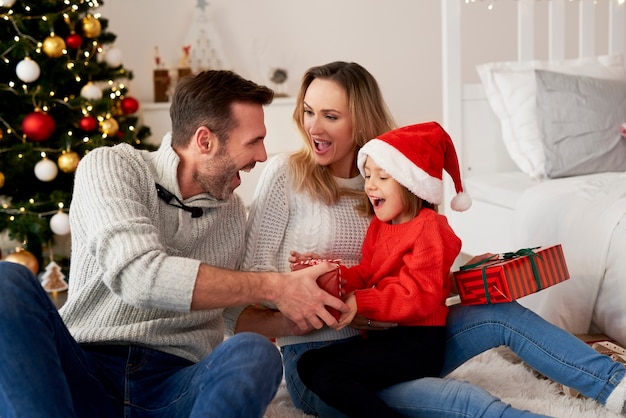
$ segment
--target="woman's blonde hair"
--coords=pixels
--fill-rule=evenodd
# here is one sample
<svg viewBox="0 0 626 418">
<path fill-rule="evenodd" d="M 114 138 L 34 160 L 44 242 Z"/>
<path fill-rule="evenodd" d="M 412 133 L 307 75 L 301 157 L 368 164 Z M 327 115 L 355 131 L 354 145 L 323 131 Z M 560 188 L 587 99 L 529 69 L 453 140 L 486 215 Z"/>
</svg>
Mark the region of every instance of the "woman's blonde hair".
<svg viewBox="0 0 626 418">
<path fill-rule="evenodd" d="M 293 116 L 294 121 L 304 140 L 305 147 L 291 156 L 290 163 L 293 173 L 294 187 L 297 191 L 306 192 L 315 199 L 329 205 L 335 204 L 343 195 L 351 195 L 363 198 L 365 208 L 369 206 L 364 192 L 346 189 L 339 186 L 330 173 L 328 167 L 318 165 L 315 160 L 313 148 L 304 127 L 304 98 L 308 88 L 312 81 L 317 78 L 334 81 L 345 90 L 353 127 L 353 139 L 358 151 L 367 141 L 383 133 L 395 128 L 395 124 L 380 91 L 377 81 L 365 68 L 358 64 L 337 61 L 324 65 L 310 68 L 303 76 Z"/>
</svg>

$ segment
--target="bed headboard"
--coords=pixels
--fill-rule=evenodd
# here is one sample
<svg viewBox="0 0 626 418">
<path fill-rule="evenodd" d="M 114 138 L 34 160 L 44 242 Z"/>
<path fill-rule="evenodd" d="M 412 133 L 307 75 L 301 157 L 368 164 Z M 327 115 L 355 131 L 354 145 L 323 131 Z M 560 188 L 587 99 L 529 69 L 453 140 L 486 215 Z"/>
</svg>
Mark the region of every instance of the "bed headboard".
<svg viewBox="0 0 626 418">
<path fill-rule="evenodd" d="M 443 125 L 453 139 L 458 152 L 462 175 L 466 177 L 474 174 L 518 170 L 508 154 L 502 140 L 500 123 L 487 102 L 481 84 L 463 85 L 462 80 L 462 46 L 461 27 L 462 7 L 471 0 L 442 0 L 442 61 L 443 93 Z M 548 16 L 540 18 L 536 16 L 540 10 L 536 7 L 536 0 L 517 0 L 517 60 L 524 61 L 535 59 L 535 22 L 547 22 L 548 60 L 565 60 L 566 30 L 566 0 L 547 0 Z M 608 30 L 608 45 L 603 54 L 620 54 L 624 52 L 624 25 L 626 5 L 623 0 L 604 0 L 609 2 L 608 23 L 601 22 L 596 23 L 597 18 L 595 0 L 578 0 L 578 57 L 592 57 L 597 55 L 596 48 L 597 39 L 604 38 L 596 35 L 601 31 Z M 452 192 L 452 186 L 447 182 L 446 190 Z"/>
</svg>

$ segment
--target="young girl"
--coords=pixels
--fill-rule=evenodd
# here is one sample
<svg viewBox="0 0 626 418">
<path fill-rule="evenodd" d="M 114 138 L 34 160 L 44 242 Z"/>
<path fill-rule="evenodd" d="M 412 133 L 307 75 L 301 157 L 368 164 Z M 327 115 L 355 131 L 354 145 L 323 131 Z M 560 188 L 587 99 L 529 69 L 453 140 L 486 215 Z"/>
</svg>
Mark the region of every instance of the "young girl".
<svg viewBox="0 0 626 418">
<path fill-rule="evenodd" d="M 442 202 L 442 173 L 444 169 L 452 176 L 458 193 L 450 204 L 454 210 L 466 210 L 472 202 L 462 190 L 456 154 L 450 137 L 437 123 L 431 122 L 396 129 L 377 137 L 363 146 L 358 155 L 358 167 L 365 180 L 365 191 L 376 216 L 372 220 L 363 243 L 361 263 L 351 268 L 341 267 L 341 277 L 350 311 L 342 315 L 336 328 L 340 329 L 351 323 L 357 313 L 371 320 L 398 323 L 397 327 L 385 331 L 368 333 L 362 338 L 305 352 L 297 364 L 302 382 L 326 402 L 350 416 L 361 417 L 401 416 L 376 395 L 378 390 L 397 383 L 427 376 L 439 376 L 443 365 L 447 308 L 445 301 L 450 292 L 449 271 L 461 248 L 461 242 L 450 227 L 445 217 L 436 212 L 435 205 Z"/>
</svg>

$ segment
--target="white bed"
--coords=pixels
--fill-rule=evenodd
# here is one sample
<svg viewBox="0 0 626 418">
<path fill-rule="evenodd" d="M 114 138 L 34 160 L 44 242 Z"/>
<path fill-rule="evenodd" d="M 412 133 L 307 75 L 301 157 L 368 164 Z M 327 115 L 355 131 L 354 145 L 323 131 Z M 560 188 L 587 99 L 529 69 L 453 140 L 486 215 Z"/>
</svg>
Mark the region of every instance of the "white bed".
<svg viewBox="0 0 626 418">
<path fill-rule="evenodd" d="M 570 280 L 519 301 L 554 323 L 574 333 L 600 331 L 626 344 L 626 143 L 619 133 L 620 125 L 626 121 L 626 69 L 623 56 L 626 7 L 623 0 L 603 0 L 609 22 L 597 22 L 595 0 L 578 0 L 578 57 L 565 57 L 565 16 L 571 5 L 564 0 L 547 0 L 548 16 L 539 17 L 534 0 L 518 0 L 517 61 L 483 63 L 478 67 L 481 83 L 464 85 L 461 79 L 462 19 L 465 0 L 443 0 L 442 5 L 444 116 L 443 124 L 455 141 L 466 189 L 475 201 L 472 208 L 464 213 L 446 212 L 453 227 L 463 240 L 463 254 L 473 255 L 489 252 L 503 252 L 539 245 L 562 244 L 571 276 Z M 548 24 L 549 57 L 542 61 L 534 60 L 536 21 Z M 605 37 L 608 45 L 598 54 L 596 44 Z M 601 36 L 595 34 L 609 30 Z"/>
</svg>

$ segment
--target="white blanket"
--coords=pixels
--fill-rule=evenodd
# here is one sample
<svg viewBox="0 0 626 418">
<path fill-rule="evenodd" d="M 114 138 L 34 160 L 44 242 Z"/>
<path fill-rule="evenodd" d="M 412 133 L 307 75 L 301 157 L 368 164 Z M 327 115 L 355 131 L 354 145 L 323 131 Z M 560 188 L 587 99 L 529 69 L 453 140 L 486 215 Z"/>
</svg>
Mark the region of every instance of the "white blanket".
<svg viewBox="0 0 626 418">
<path fill-rule="evenodd" d="M 626 173 L 603 173 L 545 181 L 526 190 L 515 209 L 515 240 L 520 248 L 558 244 L 562 245 L 571 278 L 567 281 L 521 299 L 520 303 L 536 312 L 549 321 L 573 333 L 587 333 L 592 325 L 592 319 L 601 331 L 622 343 L 626 343 L 626 304 L 624 300 L 626 293 L 626 247 L 625 222 L 621 223 L 626 213 Z"/>
</svg>

